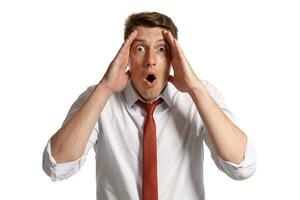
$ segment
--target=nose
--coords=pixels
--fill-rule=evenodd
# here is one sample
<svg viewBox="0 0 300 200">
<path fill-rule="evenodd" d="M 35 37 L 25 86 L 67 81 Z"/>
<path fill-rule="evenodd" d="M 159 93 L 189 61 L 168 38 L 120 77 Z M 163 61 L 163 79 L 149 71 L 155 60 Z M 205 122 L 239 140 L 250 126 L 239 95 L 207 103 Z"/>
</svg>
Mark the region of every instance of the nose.
<svg viewBox="0 0 300 200">
<path fill-rule="evenodd" d="M 154 50 L 149 50 L 146 55 L 145 60 L 145 67 L 151 67 L 156 65 L 156 56 Z"/>
</svg>

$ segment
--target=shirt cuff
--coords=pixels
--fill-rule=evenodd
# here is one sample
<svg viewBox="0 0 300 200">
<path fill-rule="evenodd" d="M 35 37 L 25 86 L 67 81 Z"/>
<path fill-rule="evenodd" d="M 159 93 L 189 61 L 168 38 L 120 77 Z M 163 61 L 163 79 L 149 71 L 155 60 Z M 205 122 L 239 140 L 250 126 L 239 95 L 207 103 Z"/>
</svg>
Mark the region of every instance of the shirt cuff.
<svg viewBox="0 0 300 200">
<path fill-rule="evenodd" d="M 57 164 L 51 153 L 51 147 L 50 140 L 49 140 L 46 147 L 44 151 L 43 162 L 43 168 L 46 174 L 50 177 L 52 181 L 58 181 L 63 180 L 68 178 L 78 171 L 84 163 L 86 159 L 85 158 L 84 156 L 81 157 L 75 160 L 70 162 L 66 162 Z"/>
<path fill-rule="evenodd" d="M 253 175 L 256 169 L 257 161 L 257 155 L 251 141 L 250 142 L 248 138 L 246 150 L 245 152 L 244 159 L 238 164 L 233 163 L 228 161 L 222 160 L 219 156 L 218 158 L 219 162 L 221 165 L 225 173 L 227 174 L 232 178 L 236 180 L 243 180 L 248 178 Z"/>
</svg>

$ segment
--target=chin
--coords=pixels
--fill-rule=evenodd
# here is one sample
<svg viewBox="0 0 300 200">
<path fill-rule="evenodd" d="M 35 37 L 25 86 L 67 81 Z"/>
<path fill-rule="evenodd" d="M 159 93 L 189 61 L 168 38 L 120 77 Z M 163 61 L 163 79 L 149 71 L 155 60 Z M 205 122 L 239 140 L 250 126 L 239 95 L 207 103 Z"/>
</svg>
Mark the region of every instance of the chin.
<svg viewBox="0 0 300 200">
<path fill-rule="evenodd" d="M 144 100 L 149 101 L 156 99 L 159 95 L 141 95 Z"/>
<path fill-rule="evenodd" d="M 143 99 L 148 101 L 153 100 L 160 96 L 162 90 L 157 90 L 155 91 L 147 91 L 141 95 L 143 98 Z"/>
<path fill-rule="evenodd" d="M 160 83 L 151 88 L 144 87 L 142 84 L 139 84 L 137 88 L 133 81 L 133 87 L 135 90 L 144 100 L 149 101 L 153 100 L 160 96 L 161 93 L 166 85 L 166 81 L 164 84 Z"/>
</svg>

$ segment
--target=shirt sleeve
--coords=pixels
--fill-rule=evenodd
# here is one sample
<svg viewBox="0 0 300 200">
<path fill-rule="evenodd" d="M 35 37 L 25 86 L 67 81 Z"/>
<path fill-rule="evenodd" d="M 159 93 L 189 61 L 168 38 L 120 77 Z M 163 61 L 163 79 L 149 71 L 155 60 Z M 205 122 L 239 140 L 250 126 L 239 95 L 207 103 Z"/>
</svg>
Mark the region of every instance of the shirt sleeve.
<svg viewBox="0 0 300 200">
<path fill-rule="evenodd" d="M 241 180 L 246 179 L 253 175 L 256 169 L 257 159 L 257 155 L 255 151 L 254 147 L 249 139 L 247 141 L 247 145 L 243 160 L 238 164 L 237 164 L 221 159 L 216 153 L 212 143 L 208 135 L 209 134 L 205 134 L 205 141 L 211 153 L 211 156 L 215 163 L 218 168 L 219 169 L 225 173 L 230 177 L 233 179 L 237 180 Z"/>
<path fill-rule="evenodd" d="M 67 179 L 81 169 L 86 160 L 86 157 L 88 153 L 93 146 L 97 141 L 98 140 L 99 126 L 98 122 L 96 122 L 94 129 L 93 129 L 86 146 L 85 149 L 84 154 L 79 158 L 75 160 L 70 162 L 60 163 L 58 164 L 55 160 L 51 154 L 51 147 L 50 140 L 48 141 L 43 153 L 43 169 L 47 175 L 51 178 L 52 181 L 57 181 Z M 64 121 L 62 125 L 63 126 L 68 122 L 75 113 L 79 110 L 82 105 L 87 99 L 91 93 L 93 89 L 93 87 L 89 87 L 85 92 L 81 94 L 73 104 L 70 109 L 65 120 Z"/>
<path fill-rule="evenodd" d="M 218 168 L 219 169 L 225 173 L 230 177 L 233 179 L 238 180 L 242 180 L 247 178 L 254 174 L 255 170 L 256 170 L 257 160 L 257 155 L 251 140 L 247 139 L 247 144 L 243 160 L 238 164 L 233 163 L 222 159 L 218 156 L 215 150 L 211 140 L 204 125 L 203 124 L 202 131 L 203 135 L 204 133 L 204 139 L 211 153 L 211 156 L 215 163 Z M 217 103 L 232 122 L 236 124 L 236 121 L 233 115 L 229 109 L 228 109 L 224 99 L 221 93 L 212 85 L 207 82 L 204 82 L 209 92 L 212 97 Z"/>
</svg>

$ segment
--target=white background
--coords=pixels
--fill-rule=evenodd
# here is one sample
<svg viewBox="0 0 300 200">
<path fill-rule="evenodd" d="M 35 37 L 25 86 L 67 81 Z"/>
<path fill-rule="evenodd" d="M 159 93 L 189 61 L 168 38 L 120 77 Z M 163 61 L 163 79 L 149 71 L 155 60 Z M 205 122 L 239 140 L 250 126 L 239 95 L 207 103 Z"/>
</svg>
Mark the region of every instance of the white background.
<svg viewBox="0 0 300 200">
<path fill-rule="evenodd" d="M 244 181 L 234 181 L 216 169 L 206 150 L 205 167 L 205 175 L 206 195 L 208 200 L 229 199 L 233 200 L 274 199 L 299 199 L 299 142 L 299 126 L 300 98 L 299 94 L 300 40 L 300 7 L 298 1 L 285 0 L 219 1 L 156 0 L 148 1 L 135 0 L 103 1 L 78 1 L 54 0 L 50 1 L 32 0 L 23 1 L 3 0 L 0 4 L 0 156 L 1 187 L 0 199 L 96 199 L 94 151 L 90 152 L 87 163 L 82 170 L 70 179 L 53 183 L 42 171 L 42 153 L 48 139 L 61 125 L 71 104 L 89 85 L 96 84 L 101 78 L 123 41 L 124 19 L 133 12 L 144 11 L 158 11 L 169 15 L 179 27 L 179 41 L 194 70 L 201 79 L 209 80 L 222 92 L 235 115 L 241 128 L 248 134 L 255 146 L 259 156 L 258 168 L 253 177 Z"/>
</svg>

